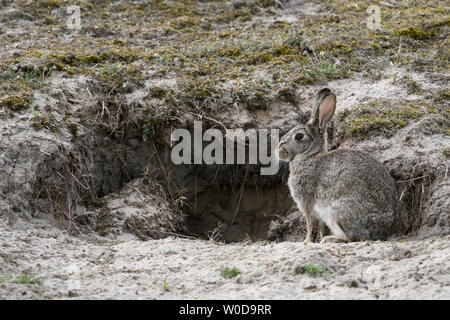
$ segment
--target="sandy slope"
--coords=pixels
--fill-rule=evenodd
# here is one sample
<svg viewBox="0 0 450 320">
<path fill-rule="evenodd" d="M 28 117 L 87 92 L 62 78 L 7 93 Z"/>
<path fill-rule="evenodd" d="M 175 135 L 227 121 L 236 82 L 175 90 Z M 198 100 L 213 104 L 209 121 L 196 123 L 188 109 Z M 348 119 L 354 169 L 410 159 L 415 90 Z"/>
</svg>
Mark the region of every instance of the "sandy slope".
<svg viewBox="0 0 450 320">
<path fill-rule="evenodd" d="M 450 237 L 434 238 L 420 241 L 376 242 L 319 245 L 287 242 L 277 243 L 243 243 L 226 245 L 197 240 L 169 238 L 144 242 L 128 239 L 102 241 L 72 237 L 45 222 L 35 225 L 19 222 L 12 227 L 1 221 L 0 228 L 0 275 L 10 274 L 14 278 L 21 274 L 32 274 L 42 279 L 39 284 L 21 284 L 8 280 L 0 284 L 0 299 L 27 298 L 56 299 L 76 298 L 93 299 L 316 299 L 446 299 L 450 296 Z M 307 263 L 323 267 L 328 271 L 322 276 L 312 277 L 301 271 Z M 243 273 L 232 280 L 220 277 L 221 266 L 236 267 Z M 166 279 L 166 291 L 162 286 Z"/>
</svg>

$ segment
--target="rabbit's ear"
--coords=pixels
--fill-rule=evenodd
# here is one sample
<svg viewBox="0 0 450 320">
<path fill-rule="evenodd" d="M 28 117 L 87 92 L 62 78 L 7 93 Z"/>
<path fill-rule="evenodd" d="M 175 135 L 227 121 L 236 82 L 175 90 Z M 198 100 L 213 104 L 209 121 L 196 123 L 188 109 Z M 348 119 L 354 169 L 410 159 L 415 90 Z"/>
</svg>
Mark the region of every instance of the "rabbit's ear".
<svg viewBox="0 0 450 320">
<path fill-rule="evenodd" d="M 319 111 L 319 117 L 318 115 L 319 125 L 319 129 L 324 130 L 334 114 L 336 106 L 336 95 L 330 91 L 330 92 L 326 93 L 324 97 L 322 99 L 318 107 Z"/>
<path fill-rule="evenodd" d="M 317 93 L 316 100 L 320 101 L 323 97 L 332 92 L 331 91 L 329 88 L 324 88 L 322 89 Z"/>
<path fill-rule="evenodd" d="M 315 125 L 318 120 L 319 114 L 319 106 L 324 97 L 328 94 L 331 93 L 331 90 L 327 88 L 322 88 L 317 94 L 314 100 L 310 117 L 308 124 L 313 125 Z"/>
</svg>

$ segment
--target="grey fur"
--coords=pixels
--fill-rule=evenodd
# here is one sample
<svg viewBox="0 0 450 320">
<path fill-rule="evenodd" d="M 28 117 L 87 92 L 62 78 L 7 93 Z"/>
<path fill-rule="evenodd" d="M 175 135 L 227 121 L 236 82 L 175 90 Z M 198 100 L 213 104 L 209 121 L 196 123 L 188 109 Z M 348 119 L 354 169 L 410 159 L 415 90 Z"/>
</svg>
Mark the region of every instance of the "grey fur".
<svg viewBox="0 0 450 320">
<path fill-rule="evenodd" d="M 322 101 L 329 95 L 334 95 L 331 91 L 322 89 L 316 99 L 310 121 L 306 124 L 297 126 L 282 137 L 277 150 L 279 158 L 286 161 L 290 161 L 290 174 L 288 183 L 292 196 L 305 216 L 307 224 L 307 236 L 304 242 L 312 242 L 313 229 L 319 229 L 322 242 L 339 242 L 369 240 L 386 240 L 389 236 L 403 231 L 404 225 L 394 181 L 384 166 L 369 155 L 359 151 L 340 149 L 329 152 L 326 147 L 327 131 L 327 123 L 320 129 L 318 116 Z M 321 112 L 328 112 L 328 123 L 334 111 L 335 105 L 332 110 Z M 297 133 L 303 133 L 303 139 L 294 139 Z"/>
</svg>

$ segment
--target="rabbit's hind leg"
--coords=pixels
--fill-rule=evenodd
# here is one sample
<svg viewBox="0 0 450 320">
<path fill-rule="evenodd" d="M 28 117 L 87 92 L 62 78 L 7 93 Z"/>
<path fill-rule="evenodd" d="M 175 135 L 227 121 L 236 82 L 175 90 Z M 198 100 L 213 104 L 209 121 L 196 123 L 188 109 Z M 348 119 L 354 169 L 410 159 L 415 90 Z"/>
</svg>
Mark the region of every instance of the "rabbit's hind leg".
<svg viewBox="0 0 450 320">
<path fill-rule="evenodd" d="M 336 220 L 336 218 L 332 215 L 326 215 L 327 218 L 325 222 L 321 220 L 320 224 L 326 224 L 330 230 L 331 234 L 332 235 L 327 235 L 321 238 L 321 242 L 319 243 L 334 242 L 349 242 L 349 238 L 347 236 L 344 231 Z"/>
<path fill-rule="evenodd" d="M 326 243 L 345 243 L 349 242 L 347 238 L 345 238 L 337 236 L 332 235 L 328 235 L 328 236 L 323 237 L 320 242 L 321 244 Z"/>
</svg>

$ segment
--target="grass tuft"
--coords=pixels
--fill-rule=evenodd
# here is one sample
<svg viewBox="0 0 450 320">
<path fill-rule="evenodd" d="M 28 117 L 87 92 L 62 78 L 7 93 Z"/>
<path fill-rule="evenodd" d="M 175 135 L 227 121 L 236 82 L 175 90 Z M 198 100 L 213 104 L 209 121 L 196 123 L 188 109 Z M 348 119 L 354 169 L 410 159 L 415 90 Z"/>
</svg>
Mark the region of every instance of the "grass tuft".
<svg viewBox="0 0 450 320">
<path fill-rule="evenodd" d="M 235 267 L 231 268 L 231 269 L 228 267 L 222 267 L 220 271 L 220 275 L 224 278 L 229 279 L 233 278 L 241 274 L 241 271 Z"/>
<path fill-rule="evenodd" d="M 311 277 L 315 277 L 323 275 L 325 272 L 326 274 L 326 269 L 320 266 L 317 266 L 313 264 L 308 264 L 306 265 L 301 267 L 297 267 L 295 271 L 296 274 L 306 274 Z"/>
</svg>

